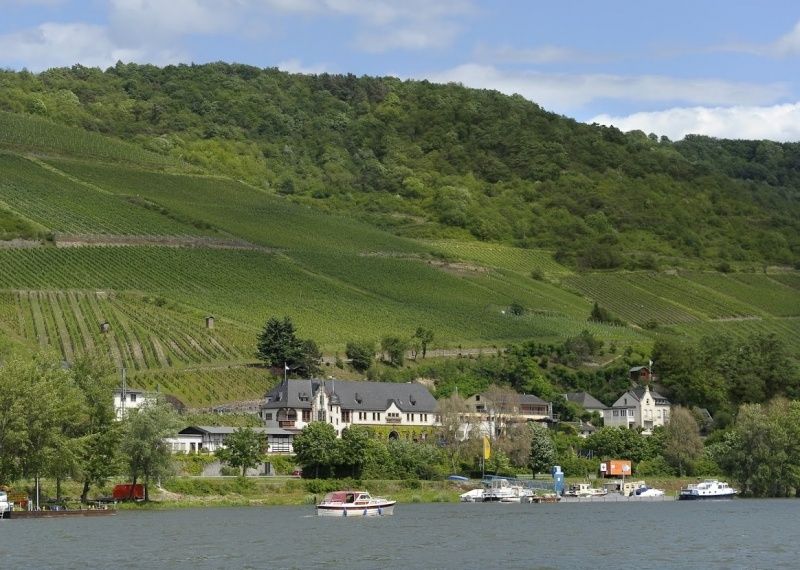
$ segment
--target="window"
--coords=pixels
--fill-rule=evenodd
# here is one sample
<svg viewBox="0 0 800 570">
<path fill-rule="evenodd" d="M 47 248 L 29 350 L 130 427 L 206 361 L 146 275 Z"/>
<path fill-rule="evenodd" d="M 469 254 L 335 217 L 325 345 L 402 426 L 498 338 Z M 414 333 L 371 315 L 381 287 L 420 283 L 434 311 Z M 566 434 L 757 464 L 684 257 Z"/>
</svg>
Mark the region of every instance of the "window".
<svg viewBox="0 0 800 570">
<path fill-rule="evenodd" d="M 271 413 L 265 413 L 264 415 L 264 419 L 267 421 L 271 421 L 273 418 L 273 414 Z"/>
<path fill-rule="evenodd" d="M 634 415 L 634 411 L 633 409 L 629 409 L 628 412 L 628 416 L 633 417 Z"/>
<path fill-rule="evenodd" d="M 351 421 L 351 411 L 349 410 L 344 410 L 346 411 L 342 411 L 342 421 L 346 423 L 350 423 Z"/>
<path fill-rule="evenodd" d="M 130 396 L 130 400 L 132 403 L 137 401 L 137 394 L 133 393 L 131 393 Z"/>
<path fill-rule="evenodd" d="M 307 423 L 311 421 L 311 410 L 302 410 L 302 421 Z"/>
<path fill-rule="evenodd" d="M 372 420 L 375 421 L 380 421 L 381 419 L 381 414 L 378 412 L 373 412 L 372 415 Z"/>
<path fill-rule="evenodd" d="M 326 420 L 326 412 L 323 410 L 319 410 L 317 416 L 317 421 L 320 421 L 325 422 Z"/>
<path fill-rule="evenodd" d="M 619 411 L 617 410 L 613 410 L 613 415 L 614 417 L 618 417 L 619 415 Z"/>
</svg>

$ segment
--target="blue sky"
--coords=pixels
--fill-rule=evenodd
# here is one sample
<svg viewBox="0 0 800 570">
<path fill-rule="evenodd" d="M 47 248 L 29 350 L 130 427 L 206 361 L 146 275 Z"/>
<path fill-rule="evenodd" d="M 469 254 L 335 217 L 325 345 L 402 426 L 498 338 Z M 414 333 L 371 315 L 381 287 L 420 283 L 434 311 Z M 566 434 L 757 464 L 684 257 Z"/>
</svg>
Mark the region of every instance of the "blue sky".
<svg viewBox="0 0 800 570">
<path fill-rule="evenodd" d="M 549 110 L 584 121 L 615 125 L 624 130 L 639 129 L 678 139 L 688 132 L 723 137 L 800 141 L 800 2 L 787 0 L 628 0 L 563 0 L 557 1 L 477 0 L 0 0 L 0 67 L 37 71 L 76 63 L 105 68 L 118 60 L 161 65 L 224 60 L 305 73 L 350 73 L 460 82 L 467 86 L 519 93 Z"/>
</svg>

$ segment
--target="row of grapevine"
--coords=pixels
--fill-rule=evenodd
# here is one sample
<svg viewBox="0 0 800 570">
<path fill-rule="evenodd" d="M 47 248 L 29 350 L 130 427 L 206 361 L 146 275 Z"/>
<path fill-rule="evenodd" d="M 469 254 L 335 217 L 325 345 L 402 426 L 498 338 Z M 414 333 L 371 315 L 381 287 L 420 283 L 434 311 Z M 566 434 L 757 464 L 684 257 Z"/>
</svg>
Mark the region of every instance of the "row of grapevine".
<svg viewBox="0 0 800 570">
<path fill-rule="evenodd" d="M 250 187 L 239 182 L 223 178 L 165 174 L 145 171 L 137 168 L 59 160 L 48 160 L 49 164 L 71 175 L 119 196 L 138 196 L 159 204 L 188 219 L 206 221 L 222 231 L 259 245 L 287 250 L 309 250 L 327 252 L 422 252 L 429 249 L 414 241 L 397 237 L 369 226 L 359 221 L 320 212 Z"/>
<path fill-rule="evenodd" d="M 545 275 L 558 277 L 572 274 L 569 269 L 555 262 L 550 251 L 518 248 L 497 244 L 449 240 L 432 240 L 424 242 L 429 245 L 435 250 L 457 259 L 469 262 L 475 262 L 484 266 L 510 270 L 528 275 L 534 270 L 540 271 Z"/>
<path fill-rule="evenodd" d="M 605 274 L 591 273 L 565 278 L 562 282 L 592 300 L 596 301 L 602 306 L 626 321 L 640 325 L 653 321 L 662 324 L 673 324 L 700 320 L 695 312 L 664 299 L 638 285 L 639 280 L 644 279 L 643 274 Z"/>
<path fill-rule="evenodd" d="M 771 315 L 780 317 L 789 316 L 800 316 L 800 301 L 798 297 L 797 290 L 770 275 L 739 273 L 735 274 L 703 273 L 685 273 L 686 278 L 718 291 L 743 303 L 747 303 Z"/>
<path fill-rule="evenodd" d="M 174 396 L 186 405 L 195 408 L 217 405 L 235 401 L 260 399 L 267 392 L 274 382 L 274 378 L 263 369 L 246 366 L 226 366 L 171 370 L 145 371 L 131 375 L 130 380 L 132 385 L 145 390 L 157 390 Z"/>
<path fill-rule="evenodd" d="M 137 145 L 125 142 L 75 127 L 66 126 L 37 117 L 0 111 L 0 147 L 23 151 L 48 152 L 61 155 L 102 159 L 160 167 L 177 167 L 178 165 L 173 159 L 148 151 Z"/>
<path fill-rule="evenodd" d="M 181 223 L 166 216 L 133 203 L 124 198 L 99 191 L 46 169 L 32 161 L 18 156 L 0 153 L 0 200 L 25 217 L 53 231 L 71 234 L 180 235 L 199 235 L 205 233 L 191 225 Z"/>
<path fill-rule="evenodd" d="M 658 297 L 669 301 L 678 305 L 690 308 L 694 312 L 700 312 L 706 317 L 712 319 L 719 319 L 755 316 L 761 313 L 751 306 L 736 299 L 683 278 L 677 275 L 670 275 L 658 273 L 637 273 L 634 282 L 637 287 L 647 291 Z"/>
<path fill-rule="evenodd" d="M 117 366 L 140 370 L 169 366 L 215 362 L 235 362 L 250 352 L 251 347 L 243 343 L 246 337 L 250 345 L 254 344 L 255 335 L 245 336 L 237 325 L 221 321 L 214 330 L 205 329 L 202 319 L 186 320 L 187 315 L 165 307 L 158 307 L 109 292 L 15 290 L 2 292 L 0 298 L 0 327 L 57 352 L 68 362 L 81 354 L 99 349 L 108 353 Z M 108 332 L 101 330 L 101 323 L 108 323 Z"/>
</svg>

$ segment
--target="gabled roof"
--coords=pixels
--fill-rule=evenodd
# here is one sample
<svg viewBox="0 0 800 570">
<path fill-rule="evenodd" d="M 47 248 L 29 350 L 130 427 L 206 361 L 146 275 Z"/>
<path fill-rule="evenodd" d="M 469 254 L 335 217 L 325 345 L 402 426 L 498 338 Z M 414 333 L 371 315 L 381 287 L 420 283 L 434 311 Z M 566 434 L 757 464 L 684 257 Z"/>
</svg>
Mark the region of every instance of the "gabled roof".
<svg viewBox="0 0 800 570">
<path fill-rule="evenodd" d="M 653 390 L 649 390 L 650 395 L 653 399 L 656 405 L 668 405 L 670 404 L 667 398 L 661 395 L 657 392 Z M 635 396 L 637 400 L 641 401 L 646 391 L 646 387 L 638 387 L 628 391 Z"/>
<path fill-rule="evenodd" d="M 636 372 L 643 370 L 643 369 L 648 371 L 649 373 L 649 367 L 644 365 L 640 366 L 637 366 L 630 368 L 629 372 L 631 373 Z"/>
<path fill-rule="evenodd" d="M 338 404 L 345 410 L 362 410 L 379 411 L 386 410 L 393 402 L 401 412 L 413 412 L 434 413 L 437 406 L 436 400 L 424 385 L 416 383 L 404 383 L 328 380 L 312 379 L 314 380 L 288 380 L 280 384 L 267 394 L 267 402 L 261 407 L 266 409 L 285 408 L 311 408 L 313 398 L 318 395 L 321 388 L 333 400 L 338 399 Z"/>
<path fill-rule="evenodd" d="M 584 391 L 582 392 L 573 392 L 564 394 L 566 400 L 570 402 L 575 403 L 581 406 L 585 409 L 605 409 L 607 406 L 595 398 L 590 394 Z"/>
<path fill-rule="evenodd" d="M 184 435 L 220 435 L 227 436 L 242 428 L 227 426 L 188 426 L 177 433 Z M 294 433 L 278 428 L 252 427 L 251 430 L 258 434 L 281 435 L 286 435 Z"/>
</svg>

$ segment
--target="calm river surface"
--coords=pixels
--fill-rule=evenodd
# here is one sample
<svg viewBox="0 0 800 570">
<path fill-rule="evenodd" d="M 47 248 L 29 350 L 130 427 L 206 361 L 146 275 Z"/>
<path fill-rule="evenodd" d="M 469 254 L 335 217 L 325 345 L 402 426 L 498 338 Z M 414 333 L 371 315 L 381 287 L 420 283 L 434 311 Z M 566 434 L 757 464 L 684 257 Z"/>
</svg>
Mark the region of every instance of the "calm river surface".
<svg viewBox="0 0 800 570">
<path fill-rule="evenodd" d="M 113 517 L 29 520 L 0 520 L 0 568 L 146 568 L 151 569 L 266 568 L 429 569 L 492 568 L 617 568 L 631 570 L 654 568 L 800 568 L 800 500 L 744 500 L 718 502 L 676 502 L 528 505 L 474 504 L 398 504 L 394 516 L 378 518 L 317 518 L 310 507 L 222 508 L 148 512 L 122 512 Z"/>
</svg>

